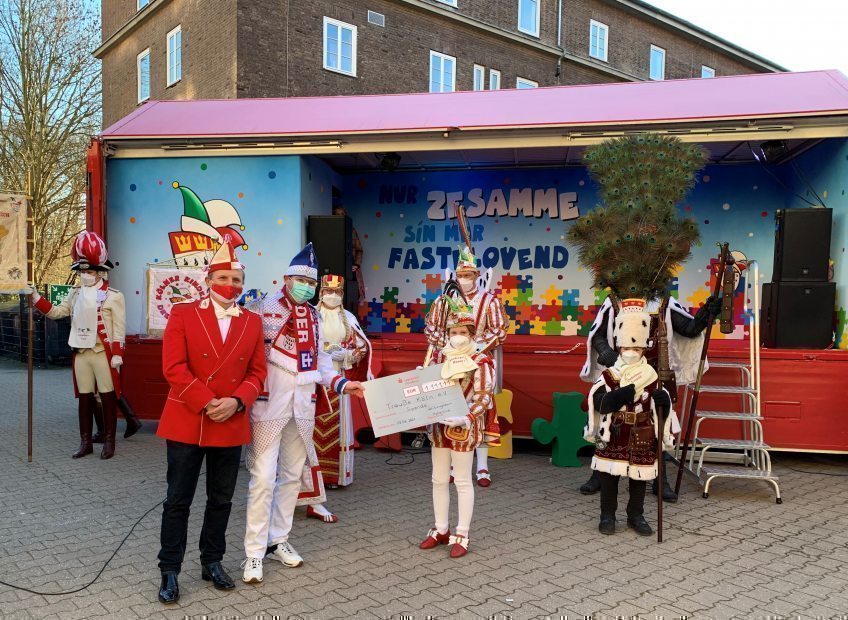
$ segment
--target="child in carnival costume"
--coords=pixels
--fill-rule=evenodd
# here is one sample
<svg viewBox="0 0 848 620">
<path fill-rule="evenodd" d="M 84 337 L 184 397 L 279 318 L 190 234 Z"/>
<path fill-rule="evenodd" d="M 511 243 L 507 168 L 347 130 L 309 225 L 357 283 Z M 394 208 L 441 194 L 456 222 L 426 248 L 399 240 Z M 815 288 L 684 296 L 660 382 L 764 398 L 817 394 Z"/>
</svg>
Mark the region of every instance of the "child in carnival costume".
<svg viewBox="0 0 848 620">
<path fill-rule="evenodd" d="M 460 382 L 468 407 L 468 414 L 452 417 L 426 427 L 431 444 L 433 496 L 435 523 L 419 546 L 423 549 L 431 549 L 443 544 L 450 545 L 450 558 L 462 557 L 468 552 L 470 524 L 474 506 L 474 487 L 471 479 L 474 451 L 484 440 L 487 413 L 493 400 L 494 380 L 494 361 L 489 353 L 477 351 L 474 339 L 476 332 L 474 316 L 470 307 L 459 304 L 449 297 L 443 297 L 444 301 L 452 306 L 447 321 L 447 342 L 434 356 L 434 363 L 443 363 L 442 378 Z M 457 492 L 458 506 L 458 521 L 454 535 L 449 529 L 451 467 Z"/>
<path fill-rule="evenodd" d="M 679 430 L 679 424 L 673 411 L 668 415 L 671 403 L 670 394 L 658 383 L 658 374 L 644 356 L 650 337 L 650 315 L 645 311 L 646 301 L 641 299 L 627 299 L 622 301 L 621 310 L 615 320 L 615 341 L 619 356 L 614 365 L 604 371 L 591 389 L 589 395 L 589 418 L 584 434 L 586 439 L 595 443 L 596 447 L 591 467 L 599 475 L 601 498 L 599 532 L 609 535 L 615 532 L 618 486 L 620 477 L 628 478 L 630 499 L 626 507 L 627 525 L 641 535 L 652 535 L 652 529 L 644 517 L 644 502 L 647 481 L 657 478 L 657 441 L 663 441 L 666 448 L 673 447 L 672 431 Z"/>
<path fill-rule="evenodd" d="M 475 334 L 474 339 L 478 350 L 488 353 L 492 358 L 494 367 L 495 385 L 493 393 L 497 394 L 501 391 L 502 357 L 502 346 L 506 340 L 509 321 L 500 299 L 483 285 L 489 278 L 481 279 L 476 259 L 469 247 L 465 245 L 459 252 L 456 270 L 456 280 L 470 306 L 474 322 Z M 488 488 L 491 484 L 491 477 L 488 467 L 488 445 L 499 445 L 500 433 L 494 399 L 486 412 L 486 422 L 484 432 L 484 440 L 476 450 L 477 462 L 476 479 L 479 486 Z M 441 322 L 447 297 L 443 295 L 434 301 L 426 318 L 425 331 L 429 344 L 439 349 L 447 343 L 448 337 L 445 327 Z"/>
<path fill-rule="evenodd" d="M 693 317 L 673 296 L 674 283 L 682 264 L 691 254 L 691 247 L 699 242 L 698 225 L 691 217 L 680 217 L 678 206 L 696 181 L 696 175 L 707 159 L 707 154 L 700 145 L 682 143 L 678 138 L 648 134 L 607 140 L 588 149 L 584 157 L 589 172 L 598 185 L 603 204 L 581 216 L 570 228 L 567 239 L 576 248 L 580 262 L 593 276 L 593 287 L 609 290 L 609 294 L 601 306 L 588 336 L 587 359 L 580 376 L 584 381 L 595 383 L 606 367 L 614 367 L 620 361 L 614 337 L 624 299 L 644 299 L 648 326 L 644 355 L 649 365 L 657 372 L 660 383 L 676 401 L 677 385 L 693 383 L 697 374 L 705 330 L 710 327 L 710 318 L 721 306 L 720 299 L 709 299 Z M 591 477 L 580 489 L 583 494 L 594 494 L 602 487 L 598 471 L 593 471 Z M 677 497 L 666 481 L 662 493 L 665 501 L 677 501 Z"/>
</svg>

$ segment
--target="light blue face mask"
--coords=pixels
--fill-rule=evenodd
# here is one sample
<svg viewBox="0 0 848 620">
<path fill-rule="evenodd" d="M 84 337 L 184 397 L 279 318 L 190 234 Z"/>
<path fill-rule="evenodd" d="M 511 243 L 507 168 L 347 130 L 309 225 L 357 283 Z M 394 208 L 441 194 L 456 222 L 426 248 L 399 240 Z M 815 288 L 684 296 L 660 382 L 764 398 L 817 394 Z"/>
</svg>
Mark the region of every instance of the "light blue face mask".
<svg viewBox="0 0 848 620">
<path fill-rule="evenodd" d="M 316 289 L 315 286 L 298 282 L 293 282 L 293 283 L 289 290 L 289 293 L 296 303 L 300 304 L 305 302 L 313 297 Z"/>
</svg>

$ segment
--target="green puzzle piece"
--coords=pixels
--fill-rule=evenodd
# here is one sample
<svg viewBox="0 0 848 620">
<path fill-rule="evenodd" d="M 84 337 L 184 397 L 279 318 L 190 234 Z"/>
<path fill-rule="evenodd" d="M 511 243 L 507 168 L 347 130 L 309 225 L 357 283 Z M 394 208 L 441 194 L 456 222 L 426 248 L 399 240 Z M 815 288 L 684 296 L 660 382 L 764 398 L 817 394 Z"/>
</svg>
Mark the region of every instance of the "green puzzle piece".
<svg viewBox="0 0 848 620">
<path fill-rule="evenodd" d="M 592 444 L 583 439 L 583 430 L 587 422 L 587 413 L 583 411 L 581 405 L 584 395 L 578 392 L 553 393 L 553 418 L 551 422 L 543 418 L 538 418 L 533 421 L 531 427 L 532 436 L 542 444 L 552 444 L 552 463 L 559 467 L 579 467 L 583 464 L 577 457 L 577 453 L 580 448 Z"/>
</svg>

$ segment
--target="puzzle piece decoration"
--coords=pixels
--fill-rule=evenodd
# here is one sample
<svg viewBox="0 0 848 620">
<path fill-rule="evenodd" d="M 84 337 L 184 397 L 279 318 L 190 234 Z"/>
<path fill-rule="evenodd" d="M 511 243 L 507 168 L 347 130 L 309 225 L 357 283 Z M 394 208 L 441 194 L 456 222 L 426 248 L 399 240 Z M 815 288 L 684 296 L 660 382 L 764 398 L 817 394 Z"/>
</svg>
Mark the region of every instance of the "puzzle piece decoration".
<svg viewBox="0 0 848 620">
<path fill-rule="evenodd" d="M 563 294 L 561 290 L 556 288 L 554 285 L 552 285 L 543 293 L 542 298 L 546 305 L 556 305 L 561 303 L 560 299 Z"/>
<path fill-rule="evenodd" d="M 531 427 L 532 436 L 543 445 L 551 444 L 552 448 L 551 462 L 558 467 L 579 467 L 583 464 L 577 457 L 577 453 L 580 448 L 592 444 L 583 439 L 583 430 L 587 422 L 587 413 L 583 411 L 581 405 L 585 395 L 578 392 L 553 393 L 553 417 L 551 422 L 543 418 L 538 418 L 533 421 Z"/>
<path fill-rule="evenodd" d="M 513 418 L 511 410 L 511 406 L 513 398 L 513 393 L 509 390 L 503 390 L 499 393 L 494 395 L 496 409 L 501 435 L 499 441 L 500 445 L 489 447 L 489 456 L 500 459 L 507 459 L 512 458 L 513 452 L 513 439 L 512 426 Z"/>
<path fill-rule="evenodd" d="M 385 287 L 383 295 L 381 296 L 381 300 L 385 303 L 391 302 L 396 304 L 398 300 L 399 288 L 397 287 Z"/>
<path fill-rule="evenodd" d="M 566 306 L 575 306 L 579 305 L 579 289 L 571 289 L 569 290 L 563 290 L 560 297 L 560 301 L 561 305 Z"/>
</svg>

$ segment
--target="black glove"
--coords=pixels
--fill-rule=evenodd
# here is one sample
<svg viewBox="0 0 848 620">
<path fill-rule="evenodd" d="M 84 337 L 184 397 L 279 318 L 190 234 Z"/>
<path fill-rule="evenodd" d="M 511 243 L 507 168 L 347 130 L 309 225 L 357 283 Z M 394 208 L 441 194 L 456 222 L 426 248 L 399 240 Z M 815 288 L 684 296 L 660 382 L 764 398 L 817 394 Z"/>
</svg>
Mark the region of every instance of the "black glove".
<svg viewBox="0 0 848 620">
<path fill-rule="evenodd" d="M 663 414 L 667 414 L 671 406 L 671 400 L 669 394 L 665 390 L 657 389 L 652 392 L 652 396 L 657 410 Z"/>
<path fill-rule="evenodd" d="M 709 313 L 715 317 L 720 316 L 722 308 L 723 299 L 720 297 L 713 298 L 713 296 L 709 296 L 704 305 L 707 309 Z"/>
<path fill-rule="evenodd" d="M 608 368 L 613 366 L 616 362 L 619 356 L 618 352 L 611 348 L 603 352 L 599 353 L 598 358 L 598 363 L 603 366 Z"/>
<path fill-rule="evenodd" d="M 632 384 L 612 390 L 605 394 L 601 400 L 600 414 L 603 414 L 618 411 L 627 404 L 632 403 L 635 397 L 635 386 Z"/>
</svg>

